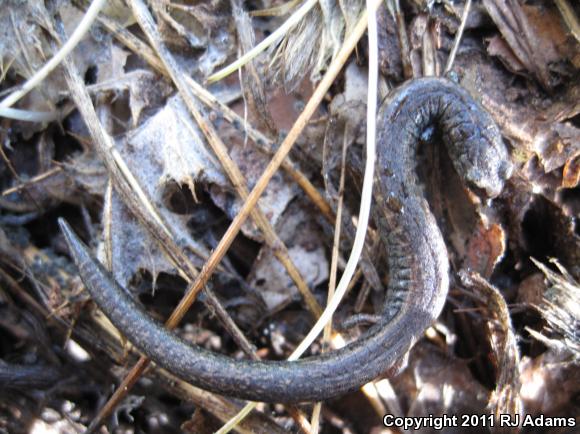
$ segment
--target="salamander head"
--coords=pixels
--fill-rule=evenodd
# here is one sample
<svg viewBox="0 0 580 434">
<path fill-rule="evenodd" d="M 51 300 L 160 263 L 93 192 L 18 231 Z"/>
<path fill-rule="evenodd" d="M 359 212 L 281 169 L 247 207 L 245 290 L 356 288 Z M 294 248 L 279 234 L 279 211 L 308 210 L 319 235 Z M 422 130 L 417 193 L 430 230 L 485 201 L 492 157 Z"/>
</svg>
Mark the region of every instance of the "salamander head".
<svg viewBox="0 0 580 434">
<path fill-rule="evenodd" d="M 469 122 L 473 117 L 464 112 L 464 119 L 470 120 L 455 126 L 450 132 L 448 139 L 454 140 L 452 152 L 456 153 L 453 161 L 457 171 L 469 187 L 490 198 L 496 197 L 501 193 L 505 181 L 511 177 L 513 170 L 513 166 L 507 149 L 504 143 L 499 129 L 489 114 L 477 104 L 471 104 L 466 110 L 477 111 L 476 115 L 479 122 Z"/>
<path fill-rule="evenodd" d="M 513 171 L 513 165 L 505 147 L 502 142 L 498 147 L 489 146 L 479 150 L 472 164 L 465 173 L 465 178 L 470 188 L 482 193 L 489 198 L 493 198 L 499 195 L 503 188 L 505 181 L 509 179 Z"/>
</svg>

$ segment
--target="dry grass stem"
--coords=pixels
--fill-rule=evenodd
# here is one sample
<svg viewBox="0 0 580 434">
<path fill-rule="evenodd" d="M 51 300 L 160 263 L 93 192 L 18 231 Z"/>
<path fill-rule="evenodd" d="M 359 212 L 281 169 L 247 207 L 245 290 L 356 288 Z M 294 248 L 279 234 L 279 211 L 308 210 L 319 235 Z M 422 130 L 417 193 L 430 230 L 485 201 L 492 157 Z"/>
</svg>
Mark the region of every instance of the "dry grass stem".
<svg viewBox="0 0 580 434">
<path fill-rule="evenodd" d="M 16 91 L 12 93 L 0 102 L 0 108 L 4 109 L 10 107 L 18 101 L 47 77 L 77 45 L 90 28 L 97 15 L 106 3 L 106 0 L 93 0 L 86 13 L 69 39 L 61 47 L 49 61 L 30 78 Z"/>
<path fill-rule="evenodd" d="M 445 73 L 449 72 L 453 66 L 456 54 L 460 44 L 465 27 L 471 6 L 472 0 L 467 0 L 465 4 L 462 16 L 460 25 L 455 36 L 454 43 L 451 51 L 447 60 L 447 63 L 444 72 Z"/>
</svg>

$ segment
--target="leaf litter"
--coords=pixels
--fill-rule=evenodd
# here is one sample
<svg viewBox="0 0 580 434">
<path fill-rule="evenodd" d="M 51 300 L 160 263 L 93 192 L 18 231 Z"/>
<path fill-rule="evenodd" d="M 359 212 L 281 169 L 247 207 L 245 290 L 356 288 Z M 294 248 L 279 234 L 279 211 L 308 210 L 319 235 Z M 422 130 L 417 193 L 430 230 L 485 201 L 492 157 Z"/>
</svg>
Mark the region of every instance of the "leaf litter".
<svg viewBox="0 0 580 434">
<path fill-rule="evenodd" d="M 421 154 L 419 171 L 447 243 L 454 277 L 445 313 L 410 354 L 398 377 L 376 382 L 382 407 L 370 397 L 356 400 L 356 393 L 323 405 L 321 432 L 381 432 L 382 413 L 359 418 L 370 406 L 411 416 L 467 413 L 572 416 L 579 412 L 574 399 L 580 389 L 578 358 L 580 217 L 579 74 L 580 50 L 573 23 L 580 10 L 566 1 L 521 3 L 484 0 L 473 4 L 453 68 L 463 85 L 479 99 L 500 125 L 518 170 L 497 201 L 482 204 L 462 187 L 445 154 L 429 147 Z M 178 269 L 110 183 L 110 175 L 93 149 L 92 139 L 71 98 L 63 67 L 58 67 L 14 108 L 36 112 L 58 111 L 58 121 L 38 123 L 1 119 L 2 151 L 0 213 L 0 293 L 4 315 L 0 370 L 20 369 L 26 381 L 16 387 L 19 401 L 2 391 L 0 428 L 16 433 L 47 425 L 66 433 L 87 427 L 125 369 L 136 353 L 97 316 L 82 289 L 55 221 L 63 215 L 95 250 L 120 282 L 160 320 L 168 316 L 186 286 Z M 200 268 L 243 203 L 175 88 L 143 55 L 100 24 L 94 24 L 74 52 L 73 59 L 119 154 L 194 266 Z M 256 126 L 277 144 L 310 95 L 311 80 L 318 81 L 363 7 L 362 1 L 320 2 L 283 38 L 239 73 L 207 89 L 227 98 L 239 117 L 232 124 L 216 106 L 204 108 L 203 115 L 214 125 L 252 189 L 275 149 L 255 145 L 245 129 Z M 262 357 L 287 357 L 310 323 L 298 290 L 254 223 L 248 220 L 211 282 L 211 287 Z M 336 207 L 342 144 L 348 143 L 344 233 L 339 252 L 339 271 L 351 245 L 360 188 L 366 85 L 366 43 L 364 39 L 291 153 L 295 165 Z M 151 2 L 160 36 L 185 71 L 199 83 L 278 27 L 286 16 L 252 14 L 253 10 L 277 6 L 276 2 L 215 1 L 205 3 Z M 391 1 L 379 11 L 381 72 L 386 79 L 379 91 L 429 71 L 441 74 L 463 11 L 463 3 L 406 1 L 399 8 Z M 189 425 L 191 432 L 214 431 L 237 411 L 235 402 L 178 384 L 158 372 L 140 382 L 107 422 L 109 429 L 165 432 Z M 277 174 L 258 203 L 319 304 L 325 301 L 332 241 L 331 225 L 286 172 Z M 0 13 L 1 96 L 6 96 L 50 59 L 55 46 L 52 20 L 57 12 L 69 35 L 83 15 L 83 2 L 42 3 L 7 0 Z M 337 315 L 337 323 L 353 315 L 356 304 L 368 315 L 380 309 L 387 273 L 386 256 L 371 226 L 359 277 Z M 176 333 L 203 346 L 240 358 L 242 352 L 205 307 L 195 304 Z M 300 418 L 292 408 L 276 407 L 239 425 L 240 432 L 295 430 Z M 143 38 L 128 7 L 113 1 L 102 13 L 136 38 Z M 90 356 L 84 362 L 63 348 L 68 339 L 80 345 Z M 349 340 L 360 333 L 361 325 L 339 332 Z M 43 378 L 32 367 L 50 367 Z M 409 40 L 400 41 L 401 28 Z"/>
</svg>

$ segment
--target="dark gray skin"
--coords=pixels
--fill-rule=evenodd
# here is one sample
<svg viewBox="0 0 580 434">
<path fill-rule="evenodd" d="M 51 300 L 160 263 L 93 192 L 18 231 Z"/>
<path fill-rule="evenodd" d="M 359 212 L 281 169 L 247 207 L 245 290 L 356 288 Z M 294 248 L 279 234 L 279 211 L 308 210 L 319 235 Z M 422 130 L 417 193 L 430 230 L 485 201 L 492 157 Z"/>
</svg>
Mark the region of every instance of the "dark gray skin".
<svg viewBox="0 0 580 434">
<path fill-rule="evenodd" d="M 378 208 L 380 233 L 388 249 L 390 271 L 388 289 L 381 318 L 356 341 L 339 350 L 293 362 L 237 360 L 186 343 L 149 317 L 144 309 L 131 298 L 93 257 L 64 220 L 59 221 L 81 278 L 98 306 L 135 347 L 156 363 L 181 378 L 199 387 L 228 396 L 255 401 L 278 402 L 320 401 L 349 392 L 388 372 L 405 354 L 440 314 L 447 296 L 449 264 L 446 248 L 440 231 L 417 182 L 415 170 L 418 139 L 425 129 L 432 125 L 439 129 L 456 168 L 465 181 L 491 197 L 498 195 L 513 169 L 498 128 L 489 115 L 466 91 L 445 78 L 424 78 L 410 81 L 394 92 L 381 106 L 378 116 L 378 159 L 375 201 Z"/>
<path fill-rule="evenodd" d="M 52 388 L 60 381 L 64 379 L 64 374 L 56 367 L 38 364 L 34 365 L 15 364 L 7 363 L 0 359 L 0 390 L 19 391 L 30 391 L 31 389 L 44 390 Z"/>
</svg>

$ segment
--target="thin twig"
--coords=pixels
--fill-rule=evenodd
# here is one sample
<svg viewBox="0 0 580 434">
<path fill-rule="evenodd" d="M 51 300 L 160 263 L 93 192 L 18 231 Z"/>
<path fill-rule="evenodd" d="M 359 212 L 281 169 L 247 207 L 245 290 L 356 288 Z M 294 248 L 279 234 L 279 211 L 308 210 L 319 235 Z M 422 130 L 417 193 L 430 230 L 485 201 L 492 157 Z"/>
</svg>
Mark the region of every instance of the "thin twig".
<svg viewBox="0 0 580 434">
<path fill-rule="evenodd" d="M 422 72 L 423 76 L 436 76 L 439 69 L 439 64 L 436 51 L 435 46 L 433 42 L 432 23 L 432 19 L 427 19 L 426 29 L 422 36 L 422 42 L 421 47 L 422 57 L 421 55 L 422 63 Z"/>
<path fill-rule="evenodd" d="M 358 36 L 357 40 L 361 37 L 368 18 L 369 58 L 369 68 L 367 114 L 367 136 L 366 161 L 357 230 L 351 253 L 340 281 L 336 289 L 336 294 L 325 309 L 323 314 L 305 338 L 288 359 L 295 360 L 301 356 L 317 337 L 336 309 L 348 287 L 350 281 L 354 273 L 364 245 L 370 212 L 375 161 L 375 145 L 376 121 L 378 70 L 378 46 L 376 24 L 376 10 L 381 0 L 367 0 L 367 9 L 357 24 L 352 34 L 346 40 L 340 53 L 344 52 L 353 38 Z M 330 73 L 334 61 L 329 68 Z"/>
<path fill-rule="evenodd" d="M 46 171 L 15 186 L 7 189 L 2 192 L 0 196 L 6 196 L 19 191 L 25 188 L 29 187 L 46 179 L 62 171 L 62 167 L 57 166 Z"/>
</svg>

